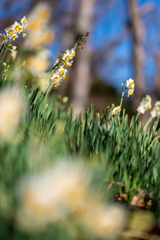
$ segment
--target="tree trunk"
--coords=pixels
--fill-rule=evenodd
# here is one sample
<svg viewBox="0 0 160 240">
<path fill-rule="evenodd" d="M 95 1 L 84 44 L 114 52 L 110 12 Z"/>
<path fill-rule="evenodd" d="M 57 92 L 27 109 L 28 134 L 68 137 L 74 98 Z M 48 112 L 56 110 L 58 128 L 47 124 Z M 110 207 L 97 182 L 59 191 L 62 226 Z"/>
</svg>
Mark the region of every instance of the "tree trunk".
<svg viewBox="0 0 160 240">
<path fill-rule="evenodd" d="M 69 70 L 67 77 L 62 84 L 63 86 L 62 92 L 68 95 L 70 99 L 70 103 L 72 101 L 74 110 L 77 109 L 86 107 L 88 102 L 89 93 L 91 81 L 91 72 L 90 70 L 91 66 L 92 54 L 90 49 L 89 44 L 87 46 L 84 42 L 84 49 L 78 49 L 73 65 Z M 95 0 L 80 0 L 82 1 L 77 1 L 77 6 L 76 8 L 77 10 L 75 18 L 73 19 L 74 23 L 69 26 L 67 33 L 68 31 L 67 38 L 67 48 L 70 49 L 68 46 L 73 47 L 79 36 L 84 33 L 89 32 L 92 26 L 93 22 L 93 6 L 95 2 Z"/>
<path fill-rule="evenodd" d="M 140 102 L 146 91 L 145 92 L 144 82 L 145 84 L 144 71 L 145 54 L 144 45 L 144 25 L 140 17 L 139 11 L 137 3 L 137 0 L 128 0 L 129 11 L 131 20 L 132 31 L 133 35 L 133 52 L 134 70 L 135 74 L 134 78 L 135 82 L 135 89 L 133 107 L 134 111 L 137 108 Z"/>
<path fill-rule="evenodd" d="M 155 56 L 156 64 L 156 72 L 154 86 L 154 93 L 156 100 L 160 99 L 160 53 L 159 53 Z"/>
<path fill-rule="evenodd" d="M 74 72 L 73 85 L 72 91 L 71 100 L 73 103 L 73 108 L 76 109 L 83 108 L 87 106 L 88 100 L 91 81 L 91 70 L 90 72 L 91 64 L 91 57 L 92 59 L 91 51 L 88 44 L 84 46 L 84 50 L 79 50 L 77 56 L 76 63 L 76 67 Z M 95 0 L 81 0 L 80 4 L 79 15 L 77 21 L 77 35 L 88 32 L 91 28 L 93 23 L 93 7 Z"/>
</svg>

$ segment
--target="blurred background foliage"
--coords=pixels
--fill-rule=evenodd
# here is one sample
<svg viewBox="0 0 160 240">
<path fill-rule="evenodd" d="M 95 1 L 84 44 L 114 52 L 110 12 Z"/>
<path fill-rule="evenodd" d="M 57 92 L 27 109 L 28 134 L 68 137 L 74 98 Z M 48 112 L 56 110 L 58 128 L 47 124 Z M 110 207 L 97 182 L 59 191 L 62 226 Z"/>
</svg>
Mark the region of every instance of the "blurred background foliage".
<svg viewBox="0 0 160 240">
<path fill-rule="evenodd" d="M 160 172 L 159 157 L 160 152 L 159 139 L 158 119 L 154 121 L 146 115 L 142 119 L 146 124 L 142 126 L 138 114 L 131 117 L 145 93 L 150 93 L 155 101 L 159 99 L 159 39 L 158 35 L 159 19 L 159 8 L 158 1 L 110 0 L 105 1 L 101 0 L 33 1 L 1 0 L 0 4 L 1 10 L 0 28 L 2 32 L 17 19 L 21 19 L 25 14 L 29 22 L 26 39 L 19 39 L 14 43 L 18 48 L 5 57 L 6 65 L 0 65 L 1 76 L 0 111 L 0 171 L 0 238 L 5 239 L 104 239 L 158 239 L 160 233 L 159 214 L 159 176 Z M 48 71 L 53 64 L 61 50 L 72 49 L 81 33 L 90 32 L 90 38 L 86 39 L 88 44 L 84 43 L 84 50 L 78 48 L 74 62 L 61 86 L 46 93 L 48 83 L 43 73 Z M 130 77 L 134 77 L 136 89 L 134 95 L 128 99 L 124 98 L 123 109 L 120 114 L 112 116 L 112 109 L 105 109 L 112 103 L 118 105 L 120 101 L 121 89 L 121 83 Z M 22 89 L 17 92 L 12 86 Z"/>
</svg>

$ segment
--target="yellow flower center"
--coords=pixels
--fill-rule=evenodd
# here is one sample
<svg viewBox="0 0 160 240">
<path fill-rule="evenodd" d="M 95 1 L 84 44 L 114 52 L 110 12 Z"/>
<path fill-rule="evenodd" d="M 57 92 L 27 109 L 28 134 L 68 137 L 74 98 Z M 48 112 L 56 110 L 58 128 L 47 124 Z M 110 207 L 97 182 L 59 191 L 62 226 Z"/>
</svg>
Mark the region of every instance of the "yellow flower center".
<svg viewBox="0 0 160 240">
<path fill-rule="evenodd" d="M 56 82 L 54 82 L 54 86 L 57 86 L 58 83 Z"/>
<path fill-rule="evenodd" d="M 15 28 L 16 31 L 20 30 L 19 29 L 19 25 L 16 25 Z"/>
<path fill-rule="evenodd" d="M 133 95 L 133 91 L 128 94 Z"/>
<path fill-rule="evenodd" d="M 12 38 L 14 41 L 16 39 L 16 35 L 13 35 Z"/>
<path fill-rule="evenodd" d="M 76 53 L 74 51 L 72 54 L 74 58 L 76 54 Z"/>
<path fill-rule="evenodd" d="M 119 112 L 119 109 L 116 109 L 115 111 L 116 113 Z"/>
<path fill-rule="evenodd" d="M 24 19 L 23 21 L 24 25 L 26 23 L 26 19 Z"/>
<path fill-rule="evenodd" d="M 71 65 L 73 64 L 69 64 L 69 67 L 73 66 Z"/>
<path fill-rule="evenodd" d="M 132 82 L 128 85 L 131 87 L 134 86 L 134 82 Z"/>
<path fill-rule="evenodd" d="M 160 112 L 158 115 L 160 116 Z"/>
<path fill-rule="evenodd" d="M 5 36 L 2 36 L 2 37 L 3 42 L 6 38 Z"/>
<path fill-rule="evenodd" d="M 63 81 L 66 77 L 66 76 L 65 74 L 62 78 L 63 78 Z"/>
<path fill-rule="evenodd" d="M 150 106 L 152 105 L 148 106 L 148 110 L 149 110 L 153 107 Z"/>
<path fill-rule="evenodd" d="M 13 34 L 14 30 L 13 32 L 13 29 L 11 29 L 7 32 L 10 34 Z"/>
<path fill-rule="evenodd" d="M 22 29 L 23 28 L 19 27 L 18 31 L 22 31 Z"/>
<path fill-rule="evenodd" d="M 65 66 L 66 64 L 64 61 L 63 65 Z"/>
<path fill-rule="evenodd" d="M 70 55 L 67 55 L 66 58 L 66 60 L 69 60 L 70 59 Z"/>
<path fill-rule="evenodd" d="M 59 79 L 59 77 L 57 76 L 53 79 L 56 81 L 60 80 Z"/>
<path fill-rule="evenodd" d="M 60 69 L 60 74 L 63 74 L 64 72 L 63 68 L 61 71 Z"/>
</svg>

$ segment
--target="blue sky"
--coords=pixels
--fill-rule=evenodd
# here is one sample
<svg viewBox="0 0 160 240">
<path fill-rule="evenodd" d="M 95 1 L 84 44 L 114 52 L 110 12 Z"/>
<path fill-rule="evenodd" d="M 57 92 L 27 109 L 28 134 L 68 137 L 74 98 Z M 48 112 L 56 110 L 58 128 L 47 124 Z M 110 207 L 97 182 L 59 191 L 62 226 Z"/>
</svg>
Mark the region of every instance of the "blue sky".
<svg viewBox="0 0 160 240">
<path fill-rule="evenodd" d="M 114 48 L 111 55 L 111 59 L 106 59 L 107 64 L 103 66 L 103 70 L 99 71 L 99 75 L 100 74 L 104 81 L 108 81 L 119 89 L 122 82 L 130 78 L 133 78 L 134 74 L 132 60 L 132 39 L 130 33 L 127 37 Z M 103 43 L 107 38 L 107 42 L 112 42 L 122 34 L 125 32 L 126 25 L 126 21 L 128 18 L 127 8 L 126 5 L 126 1 L 119 1 L 119 3 L 104 14 L 96 23 L 93 29 L 92 36 L 92 44 L 93 48 L 99 48 L 104 45 Z M 160 25 L 158 26 L 158 23 L 155 23 L 154 14 L 160 19 L 158 15 L 160 12 L 160 0 L 152 0 L 148 1 L 142 0 L 138 1 L 140 8 L 146 3 L 152 3 L 155 7 L 154 12 L 146 14 L 145 16 L 142 16 L 145 26 L 145 32 L 146 36 L 145 43 L 145 50 L 146 54 L 145 63 L 145 69 L 146 89 L 150 92 L 153 88 L 153 83 L 155 75 L 155 66 L 154 55 L 160 47 L 160 34 L 157 30 Z M 110 61 L 110 64 L 107 63 Z M 110 56 L 107 57 L 110 58 Z"/>
</svg>

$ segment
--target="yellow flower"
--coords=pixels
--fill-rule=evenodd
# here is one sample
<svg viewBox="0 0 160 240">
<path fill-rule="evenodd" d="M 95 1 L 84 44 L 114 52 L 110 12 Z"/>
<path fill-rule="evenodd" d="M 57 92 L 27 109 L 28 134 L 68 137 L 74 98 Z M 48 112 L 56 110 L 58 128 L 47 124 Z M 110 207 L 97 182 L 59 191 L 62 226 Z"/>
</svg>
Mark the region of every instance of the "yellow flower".
<svg viewBox="0 0 160 240">
<path fill-rule="evenodd" d="M 6 33 L 9 37 L 15 33 L 14 28 L 15 27 L 11 26 L 5 29 Z"/>
<path fill-rule="evenodd" d="M 23 28 L 21 24 L 16 21 L 13 26 L 15 31 L 18 33 L 21 33 L 23 30 Z"/>
<path fill-rule="evenodd" d="M 121 106 L 119 106 L 115 107 L 112 111 L 112 115 L 114 115 L 121 111 Z"/>
<path fill-rule="evenodd" d="M 76 54 L 76 53 L 73 48 L 72 50 L 71 48 L 71 53 L 74 58 Z"/>
<path fill-rule="evenodd" d="M 26 27 L 28 24 L 26 17 L 25 16 L 21 19 L 20 23 L 21 22 L 24 27 Z"/>
<path fill-rule="evenodd" d="M 15 39 L 19 37 L 18 36 L 15 32 L 14 34 L 10 36 L 10 39 L 15 40 Z"/>
<path fill-rule="evenodd" d="M 8 41 L 8 36 L 4 34 L 0 34 L 0 42 L 4 42 L 4 43 Z"/>
<path fill-rule="evenodd" d="M 135 86 L 134 81 L 134 80 L 130 78 L 130 79 L 126 81 L 127 87 L 127 88 L 131 89 L 130 88 L 134 89 L 134 84 Z"/>
</svg>

